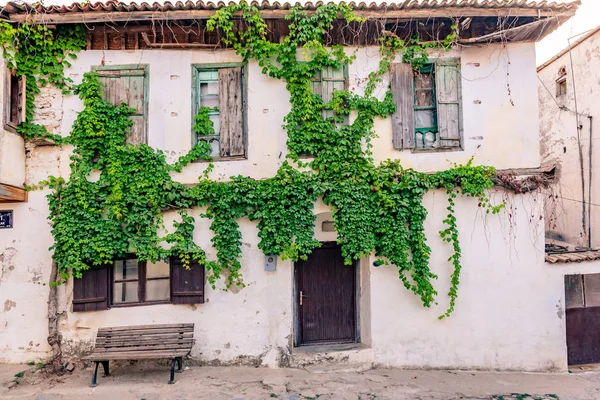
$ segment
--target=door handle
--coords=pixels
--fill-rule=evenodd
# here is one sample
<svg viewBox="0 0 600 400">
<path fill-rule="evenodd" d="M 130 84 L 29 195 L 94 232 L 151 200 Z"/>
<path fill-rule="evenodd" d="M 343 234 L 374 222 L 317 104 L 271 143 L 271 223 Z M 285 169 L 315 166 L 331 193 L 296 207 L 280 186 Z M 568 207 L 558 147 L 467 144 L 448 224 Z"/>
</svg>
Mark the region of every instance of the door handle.
<svg viewBox="0 0 600 400">
<path fill-rule="evenodd" d="M 301 307 L 303 303 L 303 298 L 307 297 L 309 296 L 304 295 L 302 290 L 301 292 L 300 290 L 299 295 L 299 303 Z"/>
</svg>

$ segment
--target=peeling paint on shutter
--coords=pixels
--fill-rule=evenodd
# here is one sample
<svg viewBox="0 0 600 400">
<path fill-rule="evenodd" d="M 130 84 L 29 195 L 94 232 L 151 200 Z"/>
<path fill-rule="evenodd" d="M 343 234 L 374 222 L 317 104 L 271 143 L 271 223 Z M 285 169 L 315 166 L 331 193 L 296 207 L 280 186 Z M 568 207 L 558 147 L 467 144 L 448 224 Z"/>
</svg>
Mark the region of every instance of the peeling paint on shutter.
<svg viewBox="0 0 600 400">
<path fill-rule="evenodd" d="M 133 122 L 130 133 L 127 136 L 127 142 L 132 144 L 147 143 L 146 136 L 147 117 L 146 96 L 146 81 L 147 77 L 146 68 L 144 66 L 140 67 L 124 68 L 116 70 L 97 70 L 101 83 L 104 83 L 104 98 L 108 101 L 115 105 L 119 105 L 122 100 L 131 107 L 137 110 L 130 117 Z"/>
<path fill-rule="evenodd" d="M 73 312 L 107 310 L 109 302 L 109 295 L 108 278 L 111 265 L 92 266 L 89 270 L 82 271 L 82 278 L 73 278 Z"/>
<path fill-rule="evenodd" d="M 410 149 L 414 148 L 414 135 L 415 131 L 414 116 L 414 75 L 412 66 L 407 63 L 397 63 L 392 65 L 391 74 L 391 83 L 393 98 L 396 105 L 396 111 L 392 116 L 393 145 L 395 149 Z"/>
<path fill-rule="evenodd" d="M 245 156 L 244 136 L 243 105 L 243 101 L 244 103 L 242 85 L 243 76 L 242 67 L 224 68 L 219 69 L 219 102 L 220 124 L 220 157 Z"/>
<path fill-rule="evenodd" d="M 178 258 L 171 258 L 171 298 L 173 304 L 199 304 L 204 303 L 204 290 L 205 268 L 204 266 L 192 261 L 190 264 L 190 270 L 186 269 Z"/>
<path fill-rule="evenodd" d="M 18 87 L 18 98 L 16 108 L 17 106 L 17 118 L 16 122 L 18 126 L 21 123 L 25 122 L 26 116 L 26 98 L 25 94 L 26 88 L 26 76 L 20 76 L 17 81 Z"/>
<path fill-rule="evenodd" d="M 460 59 L 443 59 L 436 62 L 436 88 L 437 108 L 438 124 L 440 147 L 444 148 L 453 147 L 458 147 L 461 145 L 462 131 L 461 88 Z"/>
</svg>

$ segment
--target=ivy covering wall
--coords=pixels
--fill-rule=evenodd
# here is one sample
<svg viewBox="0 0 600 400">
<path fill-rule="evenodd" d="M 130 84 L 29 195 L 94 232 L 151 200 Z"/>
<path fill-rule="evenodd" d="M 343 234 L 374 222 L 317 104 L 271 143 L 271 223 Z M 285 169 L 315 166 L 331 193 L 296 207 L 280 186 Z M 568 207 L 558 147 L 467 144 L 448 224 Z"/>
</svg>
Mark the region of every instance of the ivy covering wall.
<svg viewBox="0 0 600 400">
<path fill-rule="evenodd" d="M 28 138 L 44 136 L 74 147 L 69 179 L 53 177 L 39 184 L 52 190 L 48 197 L 54 242 L 52 255 L 64 280 L 71 274 L 78 278 L 90 265 L 106 263 L 132 252 L 140 259 L 153 262 L 173 256 L 204 263 L 211 286 L 224 277 L 226 286 L 243 285 L 240 220 L 243 216 L 258 222 L 259 248 L 266 254 L 276 254 L 285 259 L 305 259 L 319 244 L 314 235 L 314 203 L 320 198 L 330 207 L 345 263 L 375 254 L 378 264 L 397 268 L 401 283 L 419 297 L 426 308 L 432 306 L 438 293 L 431 282 L 437 277 L 428 266 L 432 249 L 427 244 L 424 223 L 428 213 L 421 201 L 428 191 L 441 188 L 448 193 L 448 213 L 441 236 L 454 250 L 448 261 L 453 270 L 449 308 L 441 318 L 450 314 L 454 308 L 461 269 L 461 250 L 454 208 L 457 195 L 475 196 L 486 212 L 497 213 L 503 205 L 492 206 L 486 196 L 495 169 L 468 163 L 429 175 L 405 168 L 397 161 L 374 162 L 371 141 L 375 136 L 374 118 L 388 118 L 396 108 L 389 88 L 382 100 L 372 95 L 397 56 L 417 67 L 428 60 L 426 48 L 414 40 L 407 43 L 393 36 L 382 36 L 380 67 L 370 75 L 363 96 L 349 91 L 336 91 L 328 104 L 311 90 L 311 79 L 325 67 L 340 68 L 354 60 L 341 46 L 325 47 L 322 38 L 340 15 L 349 22 L 360 21 L 346 5 L 325 4 L 310 15 L 297 6 L 289 11 L 289 34 L 281 44 L 267 41 L 267 28 L 257 9 L 244 2 L 220 9 L 208 22 L 208 29 L 219 30 L 223 41 L 247 62 L 255 60 L 267 76 L 284 81 L 290 96 L 290 111 L 282 122 L 287 135 L 287 159 L 272 178 L 257 180 L 238 175 L 225 182 L 210 180 L 211 163 L 196 185 L 189 187 L 173 180 L 171 174 L 182 170 L 190 162 L 202 157 L 210 162 L 210 145 L 202 141 L 174 164 L 167 163 L 164 152 L 145 145 L 126 145 L 125 137 L 132 124 L 129 117 L 134 110 L 123 104 L 115 106 L 104 100 L 98 78 L 93 72 L 86 73 L 81 84 L 72 86 L 63 73 L 70 57 L 85 46 L 85 35 L 81 26 L 51 30 L 39 25 L 0 25 L 0 38 L 7 61 L 18 73 L 27 77 L 28 120 L 19 129 Z M 79 96 L 84 104 L 68 137 L 55 137 L 33 122 L 33 98 L 43 84 L 51 84 Z M 195 218 L 210 218 L 216 259 L 207 259 L 205 251 L 193 241 Z M 204 136 L 215 133 L 206 108 L 199 109 L 194 130 Z M 178 210 L 181 217 L 173 232 L 159 237 L 165 210 Z M 232 22 L 235 13 L 246 21 L 245 30 L 238 30 Z M 456 36 L 452 35 L 433 47 L 449 48 Z M 206 213 L 192 216 L 191 207 L 206 207 Z M 101 172 L 98 181 L 88 180 L 93 170 Z M 351 124 L 342 123 L 351 112 L 356 116 Z M 323 117 L 323 108 L 333 109 L 333 116 Z M 299 156 L 309 154 L 309 161 Z"/>
</svg>

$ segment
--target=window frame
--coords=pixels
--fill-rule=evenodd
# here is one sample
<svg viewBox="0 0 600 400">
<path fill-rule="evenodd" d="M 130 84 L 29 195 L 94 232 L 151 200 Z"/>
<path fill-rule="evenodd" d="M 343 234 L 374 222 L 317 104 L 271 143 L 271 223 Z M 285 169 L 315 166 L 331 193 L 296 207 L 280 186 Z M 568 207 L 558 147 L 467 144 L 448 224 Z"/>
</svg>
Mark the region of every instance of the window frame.
<svg viewBox="0 0 600 400">
<path fill-rule="evenodd" d="M 113 71 L 136 70 L 143 71 L 144 91 L 144 111 L 143 109 L 144 125 L 143 144 L 149 144 L 149 130 L 150 126 L 149 121 L 150 117 L 149 110 L 149 97 L 150 93 L 149 89 L 150 77 L 150 71 L 149 64 L 118 64 L 116 65 L 95 65 L 91 67 L 91 70 L 95 72 L 100 71 Z"/>
<path fill-rule="evenodd" d="M 212 161 L 223 161 L 248 160 L 248 144 L 249 146 L 248 136 L 248 64 L 241 62 L 226 62 L 224 63 L 200 63 L 192 64 L 191 102 L 192 106 L 191 111 L 191 122 L 190 126 L 191 140 L 191 146 L 194 147 L 198 142 L 198 134 L 191 129 L 195 123 L 195 117 L 200 107 L 199 78 L 199 72 L 203 70 L 217 70 L 223 68 L 237 68 L 241 67 L 243 76 L 242 80 L 243 112 L 242 124 L 243 126 L 243 134 L 244 156 L 230 156 L 226 157 L 216 156 L 212 156 Z M 201 158 L 193 161 L 201 163 L 207 161 Z M 220 134 L 214 136 L 220 138 Z"/>
<path fill-rule="evenodd" d="M 568 89 L 568 85 L 567 78 L 566 74 L 561 76 L 556 80 L 556 98 L 558 99 L 566 97 Z M 564 85 L 564 92 L 563 94 L 561 90 Z"/>
<path fill-rule="evenodd" d="M 5 72 L 6 76 L 5 81 L 5 85 L 3 97 L 4 97 L 4 119 L 3 124 L 5 130 L 16 134 L 18 126 L 26 120 L 26 76 L 16 76 L 16 71 L 9 68 L 5 68 Z M 19 104 L 15 104 L 13 97 L 13 91 L 16 87 L 17 93 L 17 103 L 18 101 L 18 96 L 19 86 L 21 86 L 22 93 L 21 110 L 18 109 Z M 13 107 L 17 107 L 17 120 L 12 120 L 13 111 Z"/>
<path fill-rule="evenodd" d="M 429 72 L 424 72 L 431 75 L 432 86 L 431 89 L 417 89 L 417 74 L 414 75 L 413 82 L 413 92 L 414 96 L 413 101 L 413 109 L 416 116 L 417 111 L 426 111 L 433 110 L 433 122 L 434 126 L 430 127 L 418 128 L 416 126 L 416 117 L 415 119 L 415 125 L 414 129 L 415 139 L 415 143 L 417 142 L 416 137 L 416 133 L 426 133 L 430 132 L 434 133 L 436 139 L 439 130 L 438 119 L 437 94 L 437 90 L 435 68 L 436 70 L 435 62 L 427 62 L 419 69 L 419 73 L 424 73 L 420 71 L 426 67 L 431 69 Z M 420 91 L 432 91 L 432 106 L 417 106 L 417 92 Z M 433 132 L 434 128 L 436 132 Z"/>
<path fill-rule="evenodd" d="M 315 77 L 311 78 L 311 88 L 315 94 L 319 95 L 323 101 L 323 82 L 343 82 L 344 86 L 343 91 L 349 91 L 349 69 L 347 64 L 345 64 L 341 67 L 342 73 L 342 79 L 327 78 L 323 79 L 323 71 L 326 68 L 331 68 L 333 71 L 333 67 L 325 67 L 321 69 L 318 73 L 319 78 Z M 332 109 L 323 107 L 322 114 L 324 118 L 329 118 L 334 116 Z M 343 125 L 349 125 L 349 115 L 345 115 Z M 320 83 L 320 93 L 316 93 L 314 84 Z M 325 114 L 331 111 L 332 115 L 326 116 Z"/>
<path fill-rule="evenodd" d="M 112 308 L 128 307 L 161 304 L 172 304 L 171 281 L 172 274 L 171 269 L 171 262 L 169 259 L 169 277 L 161 277 L 147 278 L 147 261 L 137 261 L 138 267 L 138 275 L 136 279 L 130 279 L 116 280 L 115 265 L 116 262 L 129 260 L 133 259 L 138 260 L 134 255 L 128 255 L 127 257 L 115 259 L 113 262 L 109 272 L 109 307 Z M 138 282 L 138 302 L 127 302 L 115 303 L 114 299 L 115 285 L 117 283 L 125 283 L 128 282 Z M 146 288 L 148 280 L 168 280 L 169 284 L 169 298 L 164 300 L 160 300 L 146 301 Z"/>
<path fill-rule="evenodd" d="M 460 79 L 458 88 L 459 120 L 460 143 L 456 146 L 446 147 L 416 148 L 416 144 L 417 143 L 416 136 L 417 131 L 416 124 L 416 120 L 415 118 L 414 137 L 414 146 L 410 149 L 412 153 L 424 153 L 451 152 L 464 151 L 464 130 L 462 126 L 464 118 L 464 106 L 462 96 L 462 79 Z M 432 65 L 433 89 L 433 99 L 435 106 L 435 110 L 434 117 L 436 121 L 436 139 L 441 140 L 439 136 L 438 99 L 438 93 L 437 74 L 438 64 L 446 62 L 450 60 L 457 60 L 459 67 L 462 67 L 460 57 L 453 57 L 443 58 L 429 58 L 428 62 L 424 65 Z M 413 81 L 413 92 L 416 97 L 416 88 L 415 81 Z M 459 68 L 459 77 L 462 78 L 462 72 Z M 413 107 L 413 113 L 417 110 Z"/>
</svg>

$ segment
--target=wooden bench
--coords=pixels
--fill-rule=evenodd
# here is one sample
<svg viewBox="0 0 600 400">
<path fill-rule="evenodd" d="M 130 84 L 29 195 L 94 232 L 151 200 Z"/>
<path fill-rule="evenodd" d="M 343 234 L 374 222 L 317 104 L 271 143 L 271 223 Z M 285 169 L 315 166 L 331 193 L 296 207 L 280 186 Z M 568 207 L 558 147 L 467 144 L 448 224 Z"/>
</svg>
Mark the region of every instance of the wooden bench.
<svg viewBox="0 0 600 400">
<path fill-rule="evenodd" d="M 127 326 L 100 328 L 97 333 L 95 348 L 93 353 L 83 359 L 95 362 L 95 366 L 90 387 L 97 386 L 98 365 L 102 364 L 105 376 L 109 376 L 109 360 L 116 360 L 171 359 L 170 384 L 175 383 L 175 362 L 178 367 L 177 372 L 183 372 L 183 357 L 190 353 L 193 342 L 193 336 L 194 324 L 160 324 L 154 325 Z"/>
</svg>

